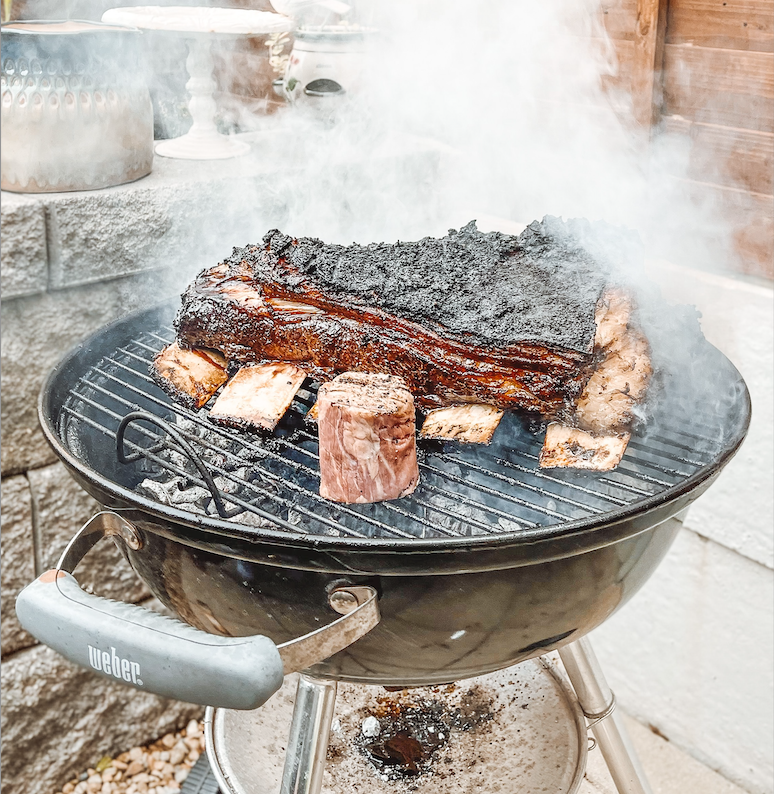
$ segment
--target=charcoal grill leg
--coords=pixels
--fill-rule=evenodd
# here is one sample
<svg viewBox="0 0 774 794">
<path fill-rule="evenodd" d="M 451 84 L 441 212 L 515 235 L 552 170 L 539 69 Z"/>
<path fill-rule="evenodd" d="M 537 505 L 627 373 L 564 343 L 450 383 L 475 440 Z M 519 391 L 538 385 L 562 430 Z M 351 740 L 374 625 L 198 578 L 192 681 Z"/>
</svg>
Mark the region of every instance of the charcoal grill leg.
<svg viewBox="0 0 774 794">
<path fill-rule="evenodd" d="M 280 794 L 319 794 L 322 786 L 322 780 L 335 703 L 337 688 L 336 682 L 312 677 L 301 674 L 299 678 L 284 768 Z"/>
<path fill-rule="evenodd" d="M 622 715 L 615 707 L 615 698 L 606 681 L 593 650 L 587 638 L 582 638 L 559 650 L 561 659 L 578 698 L 580 704 L 602 753 L 619 794 L 653 794 L 622 721 Z"/>
</svg>

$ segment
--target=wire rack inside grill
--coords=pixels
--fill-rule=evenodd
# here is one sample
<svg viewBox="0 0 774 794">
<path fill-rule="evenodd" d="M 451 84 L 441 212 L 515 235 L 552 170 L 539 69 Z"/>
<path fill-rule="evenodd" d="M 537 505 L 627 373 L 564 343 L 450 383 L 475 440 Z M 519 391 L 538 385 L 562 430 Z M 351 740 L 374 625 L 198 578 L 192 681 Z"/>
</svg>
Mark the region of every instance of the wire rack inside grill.
<svg viewBox="0 0 774 794">
<path fill-rule="evenodd" d="M 316 427 L 303 418 L 315 400 L 315 385 L 307 382 L 270 438 L 224 428 L 209 422 L 207 406 L 196 412 L 176 404 L 149 378 L 149 367 L 154 355 L 175 337 L 169 324 L 139 333 L 83 373 L 65 399 L 59 421 L 59 434 L 73 450 L 87 437 L 103 436 L 114 455 L 118 425 L 127 414 L 140 410 L 170 424 L 201 459 L 218 485 L 226 516 L 235 521 L 294 533 L 340 537 L 402 539 L 425 538 L 437 539 L 520 533 L 581 519 L 600 520 L 605 513 L 630 506 L 675 487 L 715 461 L 725 445 L 716 411 L 700 414 L 660 409 L 633 436 L 622 462 L 614 471 L 605 473 L 558 469 L 540 470 L 537 462 L 544 432 L 535 420 L 510 412 L 505 415 L 490 446 L 432 442 L 419 444 L 420 483 L 413 495 L 389 502 L 364 505 L 333 504 L 319 496 L 319 465 Z M 138 420 L 126 428 L 124 450 L 139 459 L 125 467 L 130 488 L 141 487 L 141 483 L 178 481 L 197 489 L 208 487 L 203 476 L 182 454 L 181 445 L 158 425 Z M 202 508 L 217 518 L 214 500 Z"/>
</svg>

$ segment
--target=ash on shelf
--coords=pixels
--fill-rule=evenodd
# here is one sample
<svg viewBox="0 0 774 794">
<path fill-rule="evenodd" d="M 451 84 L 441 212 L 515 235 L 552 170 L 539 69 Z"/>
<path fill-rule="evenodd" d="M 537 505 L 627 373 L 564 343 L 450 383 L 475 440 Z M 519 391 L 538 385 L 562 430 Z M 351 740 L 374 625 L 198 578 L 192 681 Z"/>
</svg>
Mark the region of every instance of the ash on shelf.
<svg viewBox="0 0 774 794">
<path fill-rule="evenodd" d="M 359 753 L 364 757 L 383 780 L 407 783 L 410 790 L 418 787 L 423 776 L 435 774 L 434 766 L 455 733 L 470 731 L 492 721 L 499 709 L 494 703 L 491 695 L 478 686 L 463 690 L 452 684 L 447 686 L 387 692 L 373 703 L 357 712 L 360 727 L 353 742 Z M 341 751 L 334 740 L 329 747 L 329 757 L 334 758 Z"/>
</svg>

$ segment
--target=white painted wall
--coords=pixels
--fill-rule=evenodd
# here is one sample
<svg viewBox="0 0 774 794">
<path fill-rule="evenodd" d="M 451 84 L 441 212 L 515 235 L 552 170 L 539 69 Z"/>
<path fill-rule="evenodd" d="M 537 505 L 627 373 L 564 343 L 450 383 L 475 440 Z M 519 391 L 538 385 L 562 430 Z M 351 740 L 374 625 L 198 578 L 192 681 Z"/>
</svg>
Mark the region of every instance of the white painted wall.
<svg viewBox="0 0 774 794">
<path fill-rule="evenodd" d="M 664 262 L 651 262 L 649 268 L 669 299 L 695 305 L 702 311 L 704 336 L 728 356 L 741 372 L 752 394 L 753 417 L 747 441 L 713 486 L 691 507 L 675 546 L 652 578 L 632 601 L 591 636 L 594 646 L 620 702 L 629 713 L 652 725 L 681 748 L 753 793 L 770 794 L 774 787 L 774 513 L 772 506 L 774 487 L 773 290 L 742 278 L 729 278 L 683 269 Z"/>
</svg>

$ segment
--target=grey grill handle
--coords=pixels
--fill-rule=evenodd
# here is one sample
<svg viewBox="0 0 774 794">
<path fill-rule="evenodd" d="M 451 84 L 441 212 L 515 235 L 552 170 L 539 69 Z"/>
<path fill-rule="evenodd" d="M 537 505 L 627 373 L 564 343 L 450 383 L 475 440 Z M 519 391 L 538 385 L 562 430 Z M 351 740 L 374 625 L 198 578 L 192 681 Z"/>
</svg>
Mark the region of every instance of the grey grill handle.
<svg viewBox="0 0 774 794">
<path fill-rule="evenodd" d="M 21 591 L 16 602 L 17 615 L 23 627 L 41 641 L 71 661 L 121 683 L 170 698 L 210 706 L 234 709 L 252 709 L 261 706 L 281 687 L 284 675 L 320 662 L 364 636 L 379 620 L 376 591 L 369 587 L 351 586 L 334 589 L 329 596 L 330 607 L 344 616 L 301 638 L 277 646 L 265 636 L 223 637 L 212 635 L 144 608 L 89 594 L 82 590 L 72 573 L 87 551 L 102 537 L 119 534 L 130 547 L 140 549 L 141 541 L 133 526 L 117 513 L 103 512 L 93 517 L 70 542 L 56 568 L 47 571 Z"/>
</svg>

